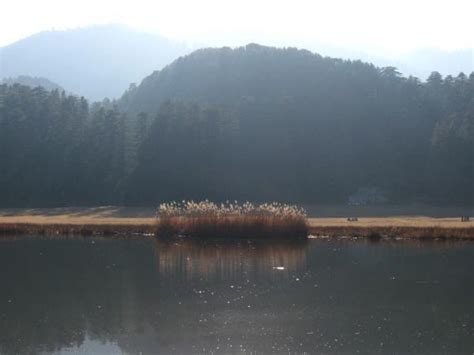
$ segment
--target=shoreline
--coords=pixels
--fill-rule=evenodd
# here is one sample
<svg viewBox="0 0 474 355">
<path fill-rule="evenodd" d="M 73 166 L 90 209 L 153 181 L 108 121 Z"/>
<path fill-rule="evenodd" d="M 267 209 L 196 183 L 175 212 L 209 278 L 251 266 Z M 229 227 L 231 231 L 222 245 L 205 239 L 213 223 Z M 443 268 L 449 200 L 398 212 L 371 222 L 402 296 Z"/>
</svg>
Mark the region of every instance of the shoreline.
<svg viewBox="0 0 474 355">
<path fill-rule="evenodd" d="M 354 222 L 347 222 L 347 225 L 325 225 L 320 222 L 316 224 L 309 220 L 309 238 L 315 239 L 334 238 L 359 238 L 377 240 L 384 238 L 394 239 L 443 240 L 474 240 L 474 226 L 458 227 L 448 227 L 437 225 L 427 226 L 381 225 L 363 225 L 349 224 Z M 155 237 L 156 221 L 148 223 L 111 223 L 106 220 L 100 220 L 95 223 L 48 223 L 6 222 L 0 221 L 0 237 L 23 234 L 53 235 L 110 236 L 140 236 Z"/>
<path fill-rule="evenodd" d="M 0 209 L 0 237 L 8 235 L 36 234 L 43 235 L 70 235 L 74 234 L 86 236 L 94 235 L 113 236 L 117 235 L 128 236 L 153 236 L 156 229 L 157 221 L 154 208 L 136 208 L 109 206 L 88 208 L 78 207 L 43 209 Z M 468 222 L 461 222 L 460 217 L 438 218 L 423 216 L 391 216 L 387 217 L 360 217 L 356 222 L 350 222 L 345 218 L 337 217 L 307 218 L 310 238 L 338 238 L 342 237 L 365 238 L 376 240 L 381 238 L 400 239 L 453 239 L 474 240 L 474 219 Z"/>
<path fill-rule="evenodd" d="M 439 227 L 410 227 L 402 226 L 398 227 L 392 226 L 379 226 L 373 227 L 351 226 L 320 226 L 316 227 L 310 227 L 310 237 L 315 239 L 320 238 L 361 238 L 374 240 L 385 239 L 406 239 L 429 240 L 470 240 L 474 241 L 474 227 L 459 228 Z"/>
</svg>

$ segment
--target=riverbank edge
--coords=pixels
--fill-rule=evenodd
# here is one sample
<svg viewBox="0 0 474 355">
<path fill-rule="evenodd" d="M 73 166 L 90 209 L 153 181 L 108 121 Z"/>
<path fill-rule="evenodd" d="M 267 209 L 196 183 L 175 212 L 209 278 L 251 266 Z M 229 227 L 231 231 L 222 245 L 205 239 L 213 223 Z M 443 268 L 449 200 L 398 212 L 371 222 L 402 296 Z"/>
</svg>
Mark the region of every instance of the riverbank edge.
<svg viewBox="0 0 474 355">
<path fill-rule="evenodd" d="M 430 227 L 422 226 L 418 227 L 414 226 L 358 226 L 354 225 L 344 226 L 330 226 L 318 225 L 316 226 L 309 224 L 309 238 L 317 239 L 330 238 L 365 238 L 373 240 L 385 238 L 431 240 L 435 239 L 442 240 L 474 240 L 474 227 L 446 227 L 434 226 Z M 56 224 L 24 223 L 0 223 L 0 236 L 23 235 L 71 235 L 92 236 L 96 235 L 107 236 L 125 235 L 155 237 L 156 224 L 152 223 L 148 224 L 83 224 L 60 223 Z"/>
</svg>

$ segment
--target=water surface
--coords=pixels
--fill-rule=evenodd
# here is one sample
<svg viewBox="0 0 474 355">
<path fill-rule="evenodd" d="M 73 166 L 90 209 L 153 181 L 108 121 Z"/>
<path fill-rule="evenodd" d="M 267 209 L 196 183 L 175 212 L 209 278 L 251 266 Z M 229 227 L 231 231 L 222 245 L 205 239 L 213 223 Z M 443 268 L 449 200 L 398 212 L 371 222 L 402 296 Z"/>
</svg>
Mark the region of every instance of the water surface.
<svg viewBox="0 0 474 355">
<path fill-rule="evenodd" d="M 296 243 L 268 242 L 206 242 L 184 241 L 162 242 L 144 239 L 109 239 L 71 238 L 43 239 L 35 236 L 0 240 L 0 354 L 49 353 L 147 354 L 164 353 L 342 353 L 474 353 L 474 243 L 394 242 L 309 241 Z"/>
</svg>

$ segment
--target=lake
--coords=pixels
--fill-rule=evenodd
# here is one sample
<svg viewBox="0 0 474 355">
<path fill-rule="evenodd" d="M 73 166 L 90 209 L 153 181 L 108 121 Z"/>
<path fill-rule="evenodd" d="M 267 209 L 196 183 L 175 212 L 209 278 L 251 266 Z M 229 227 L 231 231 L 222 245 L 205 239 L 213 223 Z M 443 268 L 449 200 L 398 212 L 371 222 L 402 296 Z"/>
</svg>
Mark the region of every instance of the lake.
<svg viewBox="0 0 474 355">
<path fill-rule="evenodd" d="M 0 240 L 0 354 L 53 353 L 63 354 L 86 353 L 104 354 L 207 353 L 426 353 L 474 353 L 474 243 L 384 241 L 378 242 L 339 240 L 309 240 L 296 243 L 272 241 L 261 242 L 239 241 L 201 242 L 188 240 L 158 241 L 150 239 L 48 238 L 30 236 Z"/>
</svg>

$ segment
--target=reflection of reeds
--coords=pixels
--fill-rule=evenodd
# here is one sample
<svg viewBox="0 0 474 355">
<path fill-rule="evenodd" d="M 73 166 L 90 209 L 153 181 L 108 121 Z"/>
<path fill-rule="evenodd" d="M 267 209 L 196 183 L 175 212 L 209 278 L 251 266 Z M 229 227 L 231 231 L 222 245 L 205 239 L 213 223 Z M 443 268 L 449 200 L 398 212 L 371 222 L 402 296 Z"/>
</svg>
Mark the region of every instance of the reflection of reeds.
<svg viewBox="0 0 474 355">
<path fill-rule="evenodd" d="M 262 275 L 267 275 L 271 277 L 286 277 L 306 267 L 306 241 L 293 243 L 253 241 L 248 243 L 239 242 L 204 243 L 197 240 L 181 240 L 173 241 L 156 241 L 156 251 L 159 273 L 172 279 L 181 277 L 187 280 L 196 279 L 221 279 L 232 280 L 249 277 L 253 274 Z"/>
<path fill-rule="evenodd" d="M 305 211 L 295 206 L 274 203 L 255 205 L 248 202 L 241 205 L 234 203 L 227 203 L 218 205 L 208 201 L 195 202 L 191 201 L 184 201 L 180 203 L 162 204 L 159 209 L 159 219 L 157 229 L 157 236 L 170 236 L 183 235 L 201 238 L 214 238 L 218 237 L 235 238 L 263 238 L 267 237 L 278 238 L 305 238 L 308 234 L 308 230 Z"/>
</svg>

